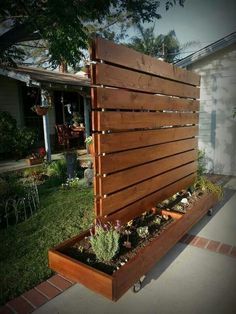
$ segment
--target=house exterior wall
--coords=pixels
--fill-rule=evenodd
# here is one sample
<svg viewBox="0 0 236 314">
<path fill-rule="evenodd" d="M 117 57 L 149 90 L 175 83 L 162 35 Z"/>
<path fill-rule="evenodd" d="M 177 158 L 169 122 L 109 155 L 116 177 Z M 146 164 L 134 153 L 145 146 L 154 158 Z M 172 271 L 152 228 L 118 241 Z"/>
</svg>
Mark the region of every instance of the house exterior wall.
<svg viewBox="0 0 236 314">
<path fill-rule="evenodd" d="M 22 126 L 23 124 L 23 116 L 21 106 L 21 100 L 20 85 L 18 81 L 0 76 L 0 110 L 9 112 L 16 120 L 18 126 Z"/>
<path fill-rule="evenodd" d="M 232 175 L 236 175 L 236 118 L 233 118 L 233 110 L 236 106 L 236 43 L 203 59 L 188 66 L 188 70 L 192 70 L 201 75 L 200 112 L 199 147 L 205 150 L 207 158 L 207 165 L 208 171 L 212 171 L 217 174 Z"/>
</svg>

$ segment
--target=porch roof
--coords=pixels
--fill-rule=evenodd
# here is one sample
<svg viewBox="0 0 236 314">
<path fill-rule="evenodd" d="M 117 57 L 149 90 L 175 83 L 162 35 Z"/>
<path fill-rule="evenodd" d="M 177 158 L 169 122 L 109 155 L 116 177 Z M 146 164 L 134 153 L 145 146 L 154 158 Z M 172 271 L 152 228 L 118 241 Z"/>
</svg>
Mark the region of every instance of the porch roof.
<svg viewBox="0 0 236 314">
<path fill-rule="evenodd" d="M 39 86 L 42 84 L 47 84 L 52 85 L 51 87 L 56 84 L 78 87 L 78 86 L 85 87 L 90 87 L 90 80 L 86 77 L 79 75 L 64 73 L 54 71 L 35 68 L 31 67 L 23 66 L 19 66 L 16 68 L 0 68 L 0 75 L 8 77 L 25 83 L 29 86 Z"/>
</svg>

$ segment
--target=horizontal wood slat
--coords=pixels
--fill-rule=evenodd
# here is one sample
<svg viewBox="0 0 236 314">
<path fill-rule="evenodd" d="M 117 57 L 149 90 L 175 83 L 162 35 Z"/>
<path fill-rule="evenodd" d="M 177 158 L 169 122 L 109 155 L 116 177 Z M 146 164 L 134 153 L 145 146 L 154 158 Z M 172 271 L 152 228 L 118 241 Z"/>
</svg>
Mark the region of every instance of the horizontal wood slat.
<svg viewBox="0 0 236 314">
<path fill-rule="evenodd" d="M 198 124 L 198 113 L 170 113 L 162 112 L 164 113 L 156 112 L 117 112 L 106 111 L 104 112 L 96 112 L 99 122 L 97 131 L 118 130 L 122 130 L 146 128 L 156 128 L 164 126 L 194 124 Z"/>
<path fill-rule="evenodd" d="M 102 134 L 94 134 L 98 139 L 99 144 L 98 149 L 99 154 L 119 151 L 152 145 L 173 141 L 177 140 L 190 138 L 196 136 L 198 133 L 198 126 L 191 126 L 187 127 L 167 128 L 155 130 L 134 131 L 118 133 Z"/>
<path fill-rule="evenodd" d="M 173 65 L 156 59 L 131 49 L 122 45 L 115 44 L 110 41 L 105 40 L 101 38 L 96 38 L 95 43 L 96 51 L 94 51 L 92 56 L 93 60 L 103 60 L 103 61 L 130 68 L 160 76 L 194 85 L 200 85 L 200 76 L 194 73 L 177 67 Z"/>
<path fill-rule="evenodd" d="M 107 176 L 101 179 L 101 194 L 103 195 L 115 192 L 122 189 L 162 173 L 174 168 L 188 163 L 196 160 L 197 156 L 197 150 L 194 150 L 187 152 L 168 157 L 142 165 L 113 174 Z"/>
<path fill-rule="evenodd" d="M 125 220 L 133 218 L 162 200 L 193 183 L 196 177 L 197 163 L 197 140 L 199 116 L 199 103 L 198 99 L 200 95 L 200 76 L 196 74 L 119 45 L 98 38 L 94 41 L 92 60 L 97 62 L 92 65 L 92 95 L 93 123 L 92 127 L 95 151 L 94 169 L 95 173 L 95 208 L 96 216 L 114 218 Z"/>
<path fill-rule="evenodd" d="M 128 206 L 116 212 L 106 216 L 105 220 L 110 221 L 114 221 L 119 220 L 123 223 L 125 223 L 136 217 L 140 215 L 145 211 L 150 210 L 152 207 L 157 205 L 157 203 L 162 201 L 181 190 L 193 184 L 196 178 L 196 172 L 179 180 L 159 190 Z"/>
<path fill-rule="evenodd" d="M 125 109 L 153 110 L 161 110 L 184 111 L 199 111 L 199 101 L 190 99 L 183 99 L 174 97 L 159 95 L 154 95 L 128 91 L 118 89 L 104 88 L 97 88 L 96 103 L 96 108 Z"/>
<path fill-rule="evenodd" d="M 99 165 L 100 167 L 99 174 L 107 174 L 138 165 L 145 163 L 178 153 L 183 152 L 197 148 L 197 138 L 187 139 L 169 143 L 161 144 L 143 148 L 135 149 L 128 151 L 105 155 L 106 156 L 101 156 L 95 157 L 100 159 Z"/>
<path fill-rule="evenodd" d="M 96 74 L 93 80 L 93 84 L 102 85 L 127 89 L 146 92 L 147 93 L 161 94 L 175 96 L 190 98 L 198 99 L 200 95 L 200 89 L 193 86 L 188 85 L 181 83 L 172 81 L 157 77 L 147 74 L 140 73 L 125 69 L 120 68 L 106 64 L 100 64 L 102 63 L 94 65 Z"/>
<path fill-rule="evenodd" d="M 154 192 L 173 182 L 178 180 L 189 174 L 196 172 L 197 168 L 197 162 L 192 162 L 188 164 L 162 174 L 150 179 L 137 184 L 119 192 L 113 194 L 105 198 L 100 199 L 101 207 L 101 215 L 107 215 L 142 198 L 149 194 Z"/>
</svg>

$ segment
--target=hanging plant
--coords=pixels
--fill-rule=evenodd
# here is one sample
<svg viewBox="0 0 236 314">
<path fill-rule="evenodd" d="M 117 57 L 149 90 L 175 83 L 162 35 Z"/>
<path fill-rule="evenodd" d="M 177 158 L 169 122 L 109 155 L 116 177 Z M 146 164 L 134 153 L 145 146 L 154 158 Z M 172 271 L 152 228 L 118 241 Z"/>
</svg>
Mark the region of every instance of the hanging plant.
<svg viewBox="0 0 236 314">
<path fill-rule="evenodd" d="M 36 105 L 31 108 L 34 112 L 35 112 L 40 116 L 46 115 L 50 107 L 48 106 L 42 106 Z"/>
<path fill-rule="evenodd" d="M 35 100 L 35 105 L 30 109 L 32 110 L 38 114 L 39 116 L 43 116 L 47 114 L 49 109 L 50 109 L 51 105 L 51 96 L 49 91 L 41 90 L 42 95 L 44 99 L 42 102 L 43 102 L 43 105 L 38 105 L 39 101 L 39 97 L 40 91 L 39 89 Z"/>
</svg>

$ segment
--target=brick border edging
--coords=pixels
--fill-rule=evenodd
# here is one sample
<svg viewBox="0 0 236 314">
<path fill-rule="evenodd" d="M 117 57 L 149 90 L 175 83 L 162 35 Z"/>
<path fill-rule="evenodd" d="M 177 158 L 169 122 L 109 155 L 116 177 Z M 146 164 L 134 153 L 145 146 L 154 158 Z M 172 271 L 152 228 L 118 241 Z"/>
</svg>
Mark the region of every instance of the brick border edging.
<svg viewBox="0 0 236 314">
<path fill-rule="evenodd" d="M 229 245 L 221 242 L 208 239 L 203 237 L 197 236 L 190 234 L 185 234 L 181 240 L 179 242 L 183 243 L 184 244 L 191 245 L 199 248 L 208 250 L 213 252 L 218 253 L 232 257 L 236 258 L 236 246 Z"/>
<path fill-rule="evenodd" d="M 0 308 L 0 314 L 26 314 L 31 313 L 38 308 L 47 302 L 63 292 L 75 284 L 74 282 L 62 276 L 63 275 L 56 274 L 45 281 L 41 283 L 32 289 L 24 293 L 18 297 L 6 303 L 6 305 Z"/>
<path fill-rule="evenodd" d="M 27 314 L 32 312 L 44 304 L 63 292 L 75 284 L 74 282 L 62 276 L 63 275 L 56 274 L 50 278 L 36 286 L 36 287 L 24 293 L 20 296 L 6 303 L 6 305 L 0 308 L 0 314 Z M 187 245 L 191 245 L 199 248 L 208 250 L 212 252 L 218 253 L 232 257 L 236 258 L 236 246 L 229 245 L 221 242 L 208 239 L 203 237 L 197 236 L 190 234 L 185 234 L 179 242 Z"/>
</svg>

